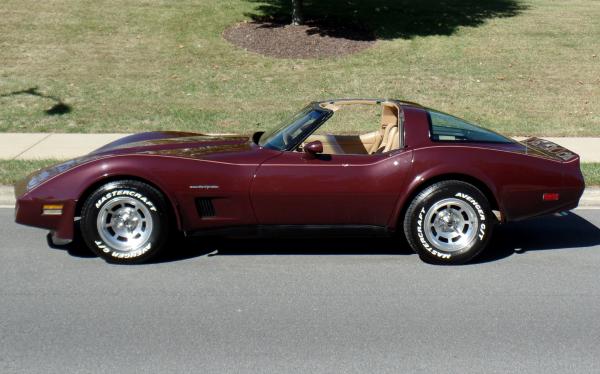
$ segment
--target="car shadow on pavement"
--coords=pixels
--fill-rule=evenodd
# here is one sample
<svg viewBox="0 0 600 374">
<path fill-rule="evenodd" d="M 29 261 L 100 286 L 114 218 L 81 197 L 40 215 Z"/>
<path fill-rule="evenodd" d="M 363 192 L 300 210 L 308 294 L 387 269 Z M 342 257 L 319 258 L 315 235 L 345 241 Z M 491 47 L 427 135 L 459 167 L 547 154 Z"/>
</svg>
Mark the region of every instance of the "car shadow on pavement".
<svg viewBox="0 0 600 374">
<path fill-rule="evenodd" d="M 305 238 L 239 238 L 217 237 L 193 237 L 187 238 L 179 237 L 173 239 L 166 251 L 148 264 L 180 261 L 203 256 L 211 257 L 215 256 L 272 255 L 368 255 L 381 254 L 395 255 L 402 254 L 406 255 L 414 253 L 409 247 L 404 238 Z M 51 242 L 51 234 L 47 234 L 46 240 L 49 247 L 58 250 L 63 250 L 73 257 L 88 258 L 98 257 L 88 249 L 79 237 L 69 244 L 63 245 L 56 245 Z"/>
<path fill-rule="evenodd" d="M 89 250 L 83 243 L 78 236 L 73 242 L 63 245 L 54 244 L 52 240 L 52 236 L 49 232 L 46 235 L 46 241 L 48 246 L 53 249 L 66 251 L 70 255 L 74 257 L 89 258 L 93 258 L 97 257 L 94 253 Z"/>
<path fill-rule="evenodd" d="M 200 256 L 226 256 L 309 255 L 319 256 L 332 255 L 408 255 L 414 253 L 409 247 L 404 238 L 275 238 L 235 238 L 202 237 L 198 238 L 190 238 L 178 241 L 177 245 L 172 247 L 177 250 L 168 251 L 155 262 L 165 262 L 178 261 Z"/>
<path fill-rule="evenodd" d="M 197 257 L 271 255 L 310 255 L 314 256 L 337 255 L 409 255 L 414 254 L 401 234 L 391 238 L 262 238 L 242 239 L 211 237 L 178 238 L 172 241 L 169 249 L 161 256 L 150 263 L 160 263 L 180 261 Z M 500 260 L 513 255 L 534 251 L 590 247 L 600 245 L 600 229 L 575 213 L 571 212 L 564 216 L 548 216 L 497 226 L 489 247 L 479 256 L 468 264 L 477 264 Z M 97 257 L 82 244 L 81 240 L 77 240 L 65 246 L 56 246 L 49 243 L 52 248 L 65 250 L 73 257 Z"/>
<path fill-rule="evenodd" d="M 563 216 L 546 216 L 497 226 L 489 247 L 470 264 L 474 264 L 495 261 L 505 258 L 514 254 L 523 254 L 527 252 L 550 250 L 600 246 L 600 228 L 573 212 L 570 212 Z"/>
<path fill-rule="evenodd" d="M 274 255 L 407 255 L 414 254 L 401 234 L 392 238 L 370 238 L 284 239 L 278 238 L 258 239 L 194 238 L 183 241 L 177 251 L 172 251 L 158 262 L 175 261 L 204 255 L 209 256 Z M 575 213 L 570 212 L 563 216 L 546 216 L 497 226 L 495 233 L 489 246 L 482 254 L 468 264 L 476 264 L 501 260 L 512 255 L 535 251 L 589 247 L 600 245 L 600 229 Z"/>
</svg>

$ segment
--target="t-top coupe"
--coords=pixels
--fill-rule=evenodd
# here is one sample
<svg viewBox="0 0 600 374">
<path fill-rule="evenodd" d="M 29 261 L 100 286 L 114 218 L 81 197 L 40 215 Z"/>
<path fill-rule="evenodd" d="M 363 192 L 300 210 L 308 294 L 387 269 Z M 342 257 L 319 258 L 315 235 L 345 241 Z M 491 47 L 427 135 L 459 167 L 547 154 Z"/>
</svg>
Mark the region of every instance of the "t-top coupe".
<svg viewBox="0 0 600 374">
<path fill-rule="evenodd" d="M 452 264 L 468 262 L 486 247 L 496 224 L 576 208 L 584 189 L 578 155 L 554 143 L 538 138 L 516 141 L 447 114 L 405 101 L 369 99 L 342 99 L 311 103 L 288 120 L 266 132 L 256 132 L 251 136 L 215 135 L 181 132 L 146 132 L 124 137 L 83 156 L 36 172 L 16 185 L 16 222 L 50 230 L 52 240 L 59 244 L 71 241 L 79 230 L 86 245 L 99 256 L 113 263 L 141 263 L 168 249 L 169 237 L 177 231 L 190 235 L 253 235 L 258 234 L 376 236 L 403 232 L 409 244 L 425 261 Z"/>
</svg>

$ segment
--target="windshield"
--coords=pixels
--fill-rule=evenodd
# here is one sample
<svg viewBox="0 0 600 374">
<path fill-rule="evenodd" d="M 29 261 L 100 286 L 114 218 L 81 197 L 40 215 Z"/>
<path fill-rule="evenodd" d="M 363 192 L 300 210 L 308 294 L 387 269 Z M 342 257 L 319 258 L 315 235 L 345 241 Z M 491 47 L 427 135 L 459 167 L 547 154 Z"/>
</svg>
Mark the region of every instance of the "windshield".
<svg viewBox="0 0 600 374">
<path fill-rule="evenodd" d="M 311 133 L 323 122 L 331 115 L 331 111 L 319 107 L 311 104 L 300 111 L 291 118 L 281 123 L 281 124 L 266 132 L 260 138 L 258 144 L 263 147 L 278 150 L 289 150 L 306 138 Z"/>
<path fill-rule="evenodd" d="M 431 110 L 429 110 L 431 138 L 435 141 L 478 142 L 511 143 L 511 140 L 490 130 L 474 125 L 458 118 L 447 114 Z"/>
</svg>

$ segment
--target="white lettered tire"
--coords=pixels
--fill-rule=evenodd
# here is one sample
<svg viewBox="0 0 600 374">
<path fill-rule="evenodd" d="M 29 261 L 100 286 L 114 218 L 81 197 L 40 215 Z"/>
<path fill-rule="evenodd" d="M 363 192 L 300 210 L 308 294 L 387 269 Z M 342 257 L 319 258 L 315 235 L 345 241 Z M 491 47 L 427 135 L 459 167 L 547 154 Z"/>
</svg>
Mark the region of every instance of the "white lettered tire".
<svg viewBox="0 0 600 374">
<path fill-rule="evenodd" d="M 80 227 L 83 239 L 87 246 L 95 253 L 109 262 L 125 264 L 140 263 L 150 260 L 160 252 L 168 241 L 170 228 L 169 221 L 169 208 L 165 199 L 161 193 L 153 187 L 145 183 L 134 180 L 123 180 L 108 183 L 100 187 L 87 198 L 82 209 Z"/>
<path fill-rule="evenodd" d="M 484 194 L 474 186 L 465 182 L 453 180 L 449 180 L 436 183 L 426 188 L 415 197 L 407 210 L 404 221 L 404 232 L 410 246 L 424 261 L 432 263 L 459 264 L 469 261 L 481 252 L 487 245 L 491 236 L 496 220 L 492 212 L 488 201 Z"/>
</svg>

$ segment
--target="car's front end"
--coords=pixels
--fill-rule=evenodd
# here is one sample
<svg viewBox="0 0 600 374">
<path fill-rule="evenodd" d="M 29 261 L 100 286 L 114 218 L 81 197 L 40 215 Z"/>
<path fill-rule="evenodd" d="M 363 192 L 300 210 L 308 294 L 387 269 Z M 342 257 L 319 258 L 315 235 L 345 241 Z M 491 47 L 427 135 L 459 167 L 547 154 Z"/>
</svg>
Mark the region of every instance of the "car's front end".
<svg viewBox="0 0 600 374">
<path fill-rule="evenodd" d="M 194 165 L 187 168 L 198 171 L 196 161 L 206 160 L 223 162 L 238 163 L 238 159 L 250 161 L 257 157 L 256 163 L 260 162 L 261 157 L 268 157 L 268 152 L 257 156 L 258 146 L 253 144 L 248 137 L 236 135 L 212 135 L 177 132 L 147 132 L 128 136 L 106 145 L 84 156 L 44 168 L 29 175 L 15 185 L 16 206 L 15 219 L 17 223 L 49 230 L 56 243 L 65 243 L 74 238 L 74 221 L 79 214 L 81 200 L 89 189 L 100 183 L 119 177 L 130 177 L 136 179 L 149 181 L 158 186 L 162 184 L 187 186 L 188 181 L 171 175 L 174 165 L 182 165 L 183 161 L 175 161 L 185 159 L 187 165 L 194 161 Z M 168 171 L 169 177 L 164 176 Z"/>
<path fill-rule="evenodd" d="M 47 229 L 51 232 L 55 243 L 62 244 L 72 240 L 74 234 L 73 223 L 77 199 L 73 185 L 78 181 L 70 181 L 70 185 L 62 185 L 54 179 L 85 163 L 91 162 L 99 158 L 98 156 L 84 156 L 38 170 L 15 184 L 14 188 L 16 200 L 15 211 L 15 222 L 22 224 Z"/>
</svg>

